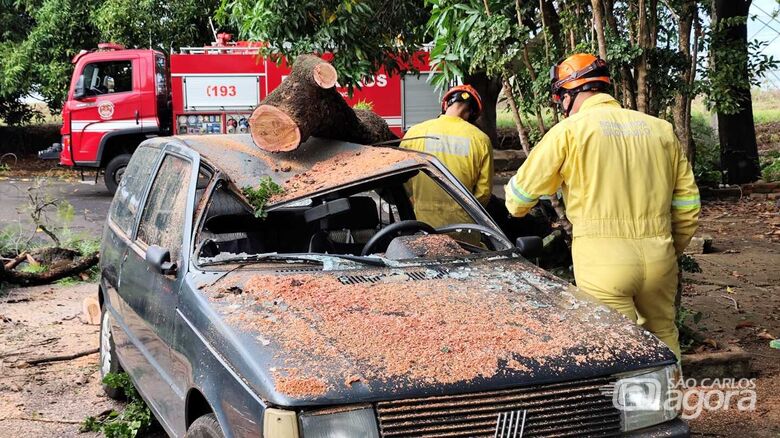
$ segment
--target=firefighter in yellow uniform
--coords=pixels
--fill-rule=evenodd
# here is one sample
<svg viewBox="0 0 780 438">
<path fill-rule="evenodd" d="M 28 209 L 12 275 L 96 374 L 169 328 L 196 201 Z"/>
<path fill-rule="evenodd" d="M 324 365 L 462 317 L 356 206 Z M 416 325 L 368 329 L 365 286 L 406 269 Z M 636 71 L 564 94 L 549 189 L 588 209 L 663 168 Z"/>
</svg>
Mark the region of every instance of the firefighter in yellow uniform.
<svg viewBox="0 0 780 438">
<path fill-rule="evenodd" d="M 471 123 L 478 117 L 482 109 L 481 98 L 474 88 L 468 85 L 452 87 L 442 98 L 442 114 L 438 118 L 419 123 L 408 130 L 400 147 L 428 153 L 437 157 L 447 168 L 484 206 L 490 199 L 493 182 L 493 167 L 492 146 L 488 136 Z M 436 228 L 444 225 L 473 222 L 466 212 L 458 205 L 430 178 L 417 176 L 411 180 L 411 195 L 416 218 Z"/>
<path fill-rule="evenodd" d="M 531 152 L 527 160 L 505 187 L 507 208 L 515 216 L 524 216 L 542 195 L 552 195 L 561 187 L 566 204 L 567 215 L 573 226 L 573 244 L 572 251 L 577 287 L 636 322 L 640 316 L 644 319 L 643 326 L 663 341 L 680 357 L 680 349 L 675 319 L 675 299 L 678 277 L 677 257 L 685 249 L 696 230 L 700 208 L 699 193 L 689 164 L 670 123 L 635 111 L 623 109 L 614 98 L 604 92 L 610 83 L 607 63 L 591 54 L 575 54 L 553 67 L 551 73 L 553 99 L 560 107 L 566 118 L 551 129 Z"/>
</svg>

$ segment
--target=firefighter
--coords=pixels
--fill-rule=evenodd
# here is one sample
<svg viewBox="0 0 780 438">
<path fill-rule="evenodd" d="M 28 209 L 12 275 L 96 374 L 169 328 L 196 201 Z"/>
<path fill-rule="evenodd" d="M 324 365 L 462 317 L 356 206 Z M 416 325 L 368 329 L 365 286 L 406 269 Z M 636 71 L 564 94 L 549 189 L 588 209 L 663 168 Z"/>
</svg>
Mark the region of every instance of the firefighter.
<svg viewBox="0 0 780 438">
<path fill-rule="evenodd" d="M 479 116 L 482 110 L 481 98 L 475 89 L 469 85 L 461 85 L 450 88 L 444 95 L 442 101 L 442 114 L 437 118 L 417 124 L 406 133 L 405 137 L 410 139 L 402 142 L 400 147 L 429 153 L 437 157 L 448 169 L 483 205 L 487 205 L 491 195 L 493 175 L 492 145 L 487 135 L 472 124 Z M 435 227 L 451 224 L 473 222 L 466 212 L 441 190 L 436 183 L 427 177 L 415 177 L 411 182 L 411 195 L 417 219 Z"/>
<path fill-rule="evenodd" d="M 505 187 L 507 209 L 515 216 L 525 216 L 541 195 L 553 195 L 561 186 L 573 232 L 572 255 L 577 286 L 600 301 L 641 324 L 664 342 L 680 357 L 680 349 L 675 321 L 675 300 L 678 278 L 677 258 L 688 244 L 696 229 L 700 208 L 699 193 L 689 164 L 670 123 L 635 111 L 624 109 L 606 91 L 610 83 L 608 66 L 605 61 L 590 54 L 575 54 L 551 68 L 552 97 L 566 118 L 551 129 L 532 151 L 525 162 Z"/>
</svg>

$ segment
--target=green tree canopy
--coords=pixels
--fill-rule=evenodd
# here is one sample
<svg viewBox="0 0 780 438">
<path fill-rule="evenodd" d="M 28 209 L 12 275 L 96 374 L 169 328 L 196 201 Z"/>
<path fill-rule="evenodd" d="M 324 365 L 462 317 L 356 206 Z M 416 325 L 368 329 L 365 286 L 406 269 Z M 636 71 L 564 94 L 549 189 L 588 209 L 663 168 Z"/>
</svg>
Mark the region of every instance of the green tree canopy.
<svg viewBox="0 0 780 438">
<path fill-rule="evenodd" d="M 207 19 L 214 14 L 218 4 L 218 0 L 82 0 L 0 0 L 2 7 L 0 14 L 0 99 L 0 118 L 11 124 L 23 122 L 31 117 L 30 109 L 21 104 L 21 99 L 32 94 L 40 95 L 53 111 L 59 109 L 67 91 L 73 69 L 71 58 L 81 50 L 95 49 L 100 41 L 112 41 L 131 47 L 150 47 L 167 52 L 180 46 L 204 44 L 214 39 Z"/>
</svg>

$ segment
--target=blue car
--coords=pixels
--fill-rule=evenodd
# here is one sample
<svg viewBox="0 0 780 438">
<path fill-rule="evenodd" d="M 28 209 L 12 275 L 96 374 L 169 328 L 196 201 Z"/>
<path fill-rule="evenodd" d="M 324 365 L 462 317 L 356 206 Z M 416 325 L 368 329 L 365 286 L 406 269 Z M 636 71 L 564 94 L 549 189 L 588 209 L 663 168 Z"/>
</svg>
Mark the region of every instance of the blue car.
<svg viewBox="0 0 780 438">
<path fill-rule="evenodd" d="M 434 158 L 423 153 L 313 138 L 292 153 L 272 154 L 255 147 L 247 134 L 220 136 L 185 136 L 148 139 L 134 152 L 111 205 L 102 241 L 99 292 L 102 315 L 100 347 L 101 374 L 125 371 L 167 433 L 177 437 L 403 437 L 688 436 L 688 429 L 671 400 L 679 368 L 671 351 L 651 334 L 526 260 L 522 246 L 509 241 L 469 191 Z M 460 209 L 458 223 L 428 224 L 417 220 L 409 188 L 412 182 L 431 186 Z"/>
</svg>

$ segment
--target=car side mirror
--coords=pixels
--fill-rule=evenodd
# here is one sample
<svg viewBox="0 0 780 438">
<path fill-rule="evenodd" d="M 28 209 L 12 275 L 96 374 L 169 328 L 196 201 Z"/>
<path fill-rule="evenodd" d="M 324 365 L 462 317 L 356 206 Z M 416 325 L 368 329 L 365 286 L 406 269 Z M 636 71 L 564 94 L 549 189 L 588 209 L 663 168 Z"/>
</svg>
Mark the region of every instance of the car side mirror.
<svg viewBox="0 0 780 438">
<path fill-rule="evenodd" d="M 145 259 L 147 263 L 159 273 L 166 275 L 176 274 L 177 268 L 176 264 L 170 261 L 171 258 L 169 250 L 168 250 L 156 245 L 152 245 L 147 248 Z"/>
<path fill-rule="evenodd" d="M 543 241 L 541 237 L 535 236 L 522 236 L 517 238 L 516 242 L 516 246 L 522 255 L 527 258 L 530 257 L 534 257 L 538 256 L 541 252 L 543 248 Z"/>
</svg>

